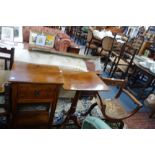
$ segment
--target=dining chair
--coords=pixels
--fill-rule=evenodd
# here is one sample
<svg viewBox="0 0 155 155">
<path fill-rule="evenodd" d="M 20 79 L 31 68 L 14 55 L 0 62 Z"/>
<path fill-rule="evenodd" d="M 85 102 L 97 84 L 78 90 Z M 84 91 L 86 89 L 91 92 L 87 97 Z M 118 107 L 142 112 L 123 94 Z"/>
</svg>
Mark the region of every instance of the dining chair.
<svg viewBox="0 0 155 155">
<path fill-rule="evenodd" d="M 13 64 L 14 58 L 14 48 L 11 48 L 10 50 L 6 48 L 1 48 L 0 46 L 0 58 L 1 62 L 0 66 L 1 68 L 0 69 L 9 70 L 11 70 Z"/>
<path fill-rule="evenodd" d="M 93 31 L 90 29 L 88 29 L 87 40 L 87 41 L 84 53 L 86 55 L 88 55 L 90 49 L 96 51 L 98 47 L 98 46 L 94 41 Z"/>
<path fill-rule="evenodd" d="M 111 76 L 111 74 L 113 71 L 115 67 L 116 63 L 122 56 L 124 49 L 124 43 L 122 44 L 123 43 L 118 43 L 115 39 L 113 45 L 113 46 L 111 51 L 109 55 L 108 61 L 105 63 L 104 67 L 104 71 L 108 71 L 109 72 L 109 76 Z M 108 68 L 107 70 L 107 66 L 109 66 Z"/>
<path fill-rule="evenodd" d="M 138 50 L 137 51 L 136 55 L 137 54 L 138 54 L 143 44 L 144 40 L 144 36 L 136 36 L 138 37 L 134 38 L 129 42 L 128 41 L 129 45 L 129 49 L 130 47 L 130 46 L 134 49 Z"/>
<path fill-rule="evenodd" d="M 105 70 L 107 65 L 112 51 L 114 42 L 115 40 L 116 39 L 108 36 L 107 36 L 103 38 L 102 41 L 102 46 L 97 48 L 97 50 L 96 54 L 102 58 L 103 60 L 104 58 L 104 72 Z"/>
<path fill-rule="evenodd" d="M 132 47 L 131 47 L 127 50 L 125 50 L 126 44 L 125 44 L 119 56 L 116 55 L 116 57 L 114 63 L 114 68 L 111 74 L 111 77 L 115 76 L 113 75 L 119 72 L 120 74 L 121 72 L 121 78 L 124 78 L 125 79 L 128 74 L 132 74 L 133 70 L 133 64 L 134 66 L 133 61 L 135 56 L 137 52 L 137 49 L 135 49 Z"/>
<path fill-rule="evenodd" d="M 106 38 L 105 36 L 102 40 L 102 46 L 97 48 L 97 55 L 101 56 L 102 57 L 107 57 L 111 51 L 113 47 L 114 39 L 114 38 L 106 36 Z"/>
<path fill-rule="evenodd" d="M 137 113 L 142 106 L 141 102 L 136 99 L 131 93 L 127 91 L 124 87 L 126 83 L 126 80 L 120 79 L 109 78 L 101 77 L 101 80 L 109 86 L 116 86 L 118 87 L 118 91 L 117 92 L 113 98 L 105 98 L 101 97 L 101 94 L 99 93 L 96 94 L 97 102 L 91 105 L 90 109 L 92 110 L 96 105 L 98 105 L 99 109 L 100 109 L 103 116 L 103 119 L 114 123 L 119 124 L 118 128 L 123 128 L 124 125 L 123 120 L 124 120 L 131 117 L 136 113 Z M 126 100 L 126 102 L 131 102 L 127 104 L 133 105 L 131 111 L 126 110 L 125 105 L 127 103 L 122 102 L 121 97 L 122 95 L 126 95 L 125 96 L 130 98 L 130 100 Z M 92 106 L 93 108 L 91 108 Z"/>
<path fill-rule="evenodd" d="M 80 26 L 80 27 L 75 28 L 77 29 L 75 41 L 78 41 L 76 42 L 84 45 L 85 44 L 87 39 L 88 29 L 89 28 L 85 27 Z"/>
<path fill-rule="evenodd" d="M 4 123 L 5 125 L 5 127 L 9 127 L 10 119 L 10 86 L 7 81 L 10 73 L 10 71 L 12 67 L 14 59 L 14 48 L 10 48 L 12 49 L 10 50 L 6 48 L 0 48 L 0 99 L 1 97 L 0 104 L 0 117 L 5 119 L 6 123 Z"/>
</svg>

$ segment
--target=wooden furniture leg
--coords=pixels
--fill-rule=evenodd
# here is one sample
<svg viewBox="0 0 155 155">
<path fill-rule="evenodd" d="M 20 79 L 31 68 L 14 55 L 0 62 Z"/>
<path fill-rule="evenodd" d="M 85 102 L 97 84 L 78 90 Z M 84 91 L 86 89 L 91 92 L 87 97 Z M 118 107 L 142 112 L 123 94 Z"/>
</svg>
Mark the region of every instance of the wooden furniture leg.
<svg viewBox="0 0 155 155">
<path fill-rule="evenodd" d="M 69 122 L 69 120 L 73 120 L 76 125 L 80 128 L 81 128 L 81 126 L 78 120 L 77 121 L 77 117 L 73 114 L 75 113 L 78 101 L 81 94 L 81 92 L 80 91 L 76 91 L 76 93 L 72 101 L 72 103 L 68 113 L 64 121 L 61 126 L 61 128 L 65 128 L 64 127 L 67 122 Z"/>
</svg>

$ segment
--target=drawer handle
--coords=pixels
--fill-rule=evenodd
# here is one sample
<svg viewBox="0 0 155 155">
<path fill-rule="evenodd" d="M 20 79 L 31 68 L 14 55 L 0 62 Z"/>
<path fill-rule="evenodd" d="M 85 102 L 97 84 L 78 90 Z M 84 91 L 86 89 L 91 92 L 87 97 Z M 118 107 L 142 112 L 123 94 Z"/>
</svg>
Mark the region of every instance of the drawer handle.
<svg viewBox="0 0 155 155">
<path fill-rule="evenodd" d="M 35 89 L 34 94 L 37 98 L 40 94 L 40 91 L 36 90 Z"/>
</svg>

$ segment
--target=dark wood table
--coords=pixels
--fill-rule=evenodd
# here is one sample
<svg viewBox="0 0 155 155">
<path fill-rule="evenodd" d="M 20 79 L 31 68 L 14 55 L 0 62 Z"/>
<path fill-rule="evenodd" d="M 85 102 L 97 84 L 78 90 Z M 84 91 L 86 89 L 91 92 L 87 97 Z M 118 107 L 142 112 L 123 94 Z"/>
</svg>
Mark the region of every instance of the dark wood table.
<svg viewBox="0 0 155 155">
<path fill-rule="evenodd" d="M 76 91 L 76 93 L 72 101 L 72 103 L 67 115 L 64 121 L 61 126 L 62 129 L 64 126 L 70 119 L 73 120 L 76 125 L 80 128 L 81 126 L 76 116 L 74 115 L 76 110 L 77 105 L 79 98 L 82 94 L 84 92 L 94 92 L 94 96 L 95 95 L 97 91 L 108 91 L 109 89 L 108 87 L 95 73 L 91 72 L 65 72 L 63 73 L 64 83 L 63 87 L 65 90 L 69 90 Z"/>
</svg>

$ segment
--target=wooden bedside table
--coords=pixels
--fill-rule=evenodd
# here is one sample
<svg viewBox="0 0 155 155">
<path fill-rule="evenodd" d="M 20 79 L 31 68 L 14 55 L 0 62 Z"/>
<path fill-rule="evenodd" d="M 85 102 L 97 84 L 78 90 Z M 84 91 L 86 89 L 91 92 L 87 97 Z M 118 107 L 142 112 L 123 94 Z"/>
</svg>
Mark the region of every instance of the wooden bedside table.
<svg viewBox="0 0 155 155">
<path fill-rule="evenodd" d="M 56 107 L 59 90 L 60 87 L 63 83 L 62 76 L 61 72 L 58 67 L 54 66 L 40 65 L 25 63 L 16 62 L 13 66 L 13 71 L 12 69 L 9 79 L 10 84 L 11 82 L 12 96 L 12 109 L 13 119 L 12 123 L 13 127 L 29 126 L 34 125 L 46 125 L 51 126 L 52 124 L 55 111 Z M 34 110 L 30 111 L 24 110 L 22 111 L 18 109 L 24 106 L 28 106 L 28 105 L 32 106 L 37 105 L 43 105 L 48 107 L 43 110 Z"/>
</svg>

